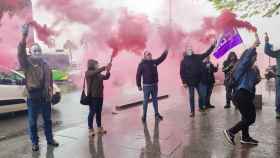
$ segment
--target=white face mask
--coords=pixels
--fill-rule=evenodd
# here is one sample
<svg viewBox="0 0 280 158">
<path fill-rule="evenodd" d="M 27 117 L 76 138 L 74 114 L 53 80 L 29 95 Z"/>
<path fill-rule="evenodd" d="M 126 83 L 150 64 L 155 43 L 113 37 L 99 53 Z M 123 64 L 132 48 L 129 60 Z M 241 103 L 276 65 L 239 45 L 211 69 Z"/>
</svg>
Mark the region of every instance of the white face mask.
<svg viewBox="0 0 280 158">
<path fill-rule="evenodd" d="M 31 50 L 31 55 L 35 57 L 38 57 L 42 55 L 42 51 L 40 46 L 37 44 L 33 44 L 35 45 L 32 45 L 31 49 L 30 52 Z"/>
<path fill-rule="evenodd" d="M 188 52 L 187 50 L 187 55 L 190 56 L 194 53 L 190 50 Z"/>
</svg>

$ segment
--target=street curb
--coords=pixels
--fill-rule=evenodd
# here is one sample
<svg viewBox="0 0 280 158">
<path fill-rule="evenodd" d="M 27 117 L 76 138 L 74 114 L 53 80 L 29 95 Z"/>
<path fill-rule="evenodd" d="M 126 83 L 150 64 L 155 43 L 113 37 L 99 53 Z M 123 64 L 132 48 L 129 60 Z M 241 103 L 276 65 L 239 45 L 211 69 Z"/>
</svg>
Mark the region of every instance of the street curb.
<svg viewBox="0 0 280 158">
<path fill-rule="evenodd" d="M 141 101 L 136 101 L 131 103 L 123 104 L 124 105 L 115 106 L 115 109 L 118 111 L 124 110 L 134 107 L 142 105 L 143 101 L 144 100 L 139 100 Z M 162 95 L 157 97 L 159 101 L 160 100 L 165 99 L 169 97 L 169 95 Z M 149 103 L 152 102 L 152 99 L 149 99 L 148 103 L 149 101 Z"/>
</svg>

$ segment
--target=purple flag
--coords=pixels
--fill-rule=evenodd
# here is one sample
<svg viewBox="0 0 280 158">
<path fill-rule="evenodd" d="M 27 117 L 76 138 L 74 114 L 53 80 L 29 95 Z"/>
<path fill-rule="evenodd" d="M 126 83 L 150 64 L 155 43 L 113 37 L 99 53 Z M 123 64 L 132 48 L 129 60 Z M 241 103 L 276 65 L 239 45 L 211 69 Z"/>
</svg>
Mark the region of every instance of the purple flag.
<svg viewBox="0 0 280 158">
<path fill-rule="evenodd" d="M 221 57 L 226 54 L 229 50 L 242 43 L 243 42 L 241 37 L 239 33 L 236 29 L 232 29 L 232 30 L 225 31 L 219 40 L 217 46 L 215 50 L 214 55 L 217 59 Z"/>
</svg>

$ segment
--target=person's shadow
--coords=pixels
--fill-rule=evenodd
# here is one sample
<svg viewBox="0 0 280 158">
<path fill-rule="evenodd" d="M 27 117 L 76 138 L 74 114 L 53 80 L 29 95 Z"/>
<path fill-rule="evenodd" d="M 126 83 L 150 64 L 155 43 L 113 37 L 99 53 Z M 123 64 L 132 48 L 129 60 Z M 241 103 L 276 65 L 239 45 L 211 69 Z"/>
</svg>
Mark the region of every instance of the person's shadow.
<svg viewBox="0 0 280 158">
<path fill-rule="evenodd" d="M 90 139 L 89 140 L 89 151 L 92 158 L 105 158 L 105 156 L 103 146 L 102 135 L 98 135 L 96 136 L 97 138 L 97 142 L 95 147 L 95 145 L 94 138 Z"/>
<path fill-rule="evenodd" d="M 153 142 L 150 135 L 149 130 L 146 123 L 144 125 L 145 145 L 146 144 L 144 149 L 141 150 L 140 158 L 160 158 L 161 156 L 161 151 L 159 139 L 159 121 L 155 121 L 155 124 L 153 136 Z"/>
</svg>

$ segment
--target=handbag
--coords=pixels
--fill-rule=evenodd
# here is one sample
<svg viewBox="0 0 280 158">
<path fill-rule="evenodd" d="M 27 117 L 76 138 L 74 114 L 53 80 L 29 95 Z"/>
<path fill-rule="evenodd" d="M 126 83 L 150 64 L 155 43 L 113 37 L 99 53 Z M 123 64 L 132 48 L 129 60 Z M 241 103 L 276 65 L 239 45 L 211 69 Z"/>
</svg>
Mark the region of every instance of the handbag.
<svg viewBox="0 0 280 158">
<path fill-rule="evenodd" d="M 84 77 L 83 90 L 82 91 L 80 100 L 80 104 L 85 105 L 90 105 L 90 97 L 86 95 L 85 90 L 85 79 Z"/>
</svg>

